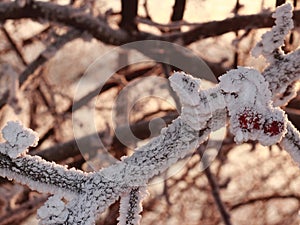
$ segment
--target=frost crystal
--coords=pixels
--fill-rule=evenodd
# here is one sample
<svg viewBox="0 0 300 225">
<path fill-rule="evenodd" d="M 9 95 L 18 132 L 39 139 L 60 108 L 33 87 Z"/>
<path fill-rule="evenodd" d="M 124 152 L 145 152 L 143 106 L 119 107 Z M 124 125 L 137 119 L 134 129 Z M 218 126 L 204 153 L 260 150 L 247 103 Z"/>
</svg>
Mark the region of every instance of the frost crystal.
<svg viewBox="0 0 300 225">
<path fill-rule="evenodd" d="M 3 143 L 0 143 L 0 153 L 7 155 L 12 158 L 16 158 L 23 153 L 26 153 L 28 147 L 32 146 L 32 147 L 36 146 L 38 141 L 38 134 L 30 129 L 24 127 L 19 123 L 21 122 L 15 122 L 11 121 L 7 123 L 7 124 L 2 130 L 2 132 L 3 138 L 7 141 Z"/>
<path fill-rule="evenodd" d="M 265 69 L 262 73 L 266 80 L 269 84 L 269 88 L 272 93 L 273 106 L 283 106 L 287 104 L 291 99 L 295 97 L 298 89 L 296 83 L 300 78 L 300 68 L 299 64 L 300 54 L 300 49 L 297 50 L 286 55 L 283 52 L 280 47 L 284 45 L 284 39 L 285 37 L 293 27 L 292 12 L 292 6 L 288 3 L 278 7 L 273 15 L 276 25 L 272 27 L 271 31 L 268 32 L 263 35 L 261 40 L 252 51 L 253 56 L 257 57 L 262 54 L 268 61 L 270 65 Z"/>
<path fill-rule="evenodd" d="M 42 225 L 63 224 L 66 220 L 68 216 L 68 212 L 65 206 L 65 203 L 62 201 L 60 196 L 56 195 L 49 198 L 45 204 L 39 210 L 38 208 L 37 215 L 38 219 L 40 219 L 39 224 L 40 225 Z"/>
<path fill-rule="evenodd" d="M 141 202 L 148 194 L 146 190 L 146 187 L 140 187 L 138 188 L 133 188 L 130 192 L 126 193 L 122 196 L 121 195 L 120 210 L 120 215 L 118 219 L 119 221 L 118 225 L 139 225 L 140 223 L 141 216 L 139 215 L 142 211 L 142 206 Z"/>
<path fill-rule="evenodd" d="M 260 55 L 262 55 L 266 58 L 267 58 L 269 62 L 273 62 L 274 59 L 276 59 L 276 55 L 281 54 L 279 47 L 281 47 L 284 43 L 284 38 L 289 32 L 293 27 L 292 14 L 292 8 L 291 4 L 287 3 L 286 3 L 276 9 L 275 13 L 273 13 L 272 17 L 275 18 L 275 23 L 276 25 L 272 27 L 271 31 L 269 31 L 262 35 L 262 39 L 261 41 L 257 43 L 256 47 L 252 50 L 252 55 L 256 57 Z M 274 54 L 274 50 L 278 49 L 278 53 Z"/>
<path fill-rule="evenodd" d="M 207 90 L 200 90 L 200 80 L 181 72 L 175 72 L 170 78 L 171 86 L 178 96 L 182 105 L 182 112 L 181 117 L 183 121 L 196 130 L 201 130 L 207 126 L 207 122 L 212 116 L 214 111 L 225 108 L 225 103 L 224 98 L 218 87 Z M 216 126 L 216 129 L 220 128 L 224 123 L 224 119 L 218 124 L 222 124 L 220 126 Z"/>
<path fill-rule="evenodd" d="M 254 69 L 239 67 L 235 70 L 231 70 L 224 75 L 220 77 L 220 88 L 224 91 L 227 107 L 230 117 L 230 130 L 235 136 L 235 141 L 239 143 L 250 140 L 258 140 L 263 145 L 271 145 L 280 141 L 286 130 L 286 119 L 283 111 L 279 108 L 274 108 L 271 103 L 271 93 L 268 89 L 268 84 L 260 73 Z"/>
</svg>

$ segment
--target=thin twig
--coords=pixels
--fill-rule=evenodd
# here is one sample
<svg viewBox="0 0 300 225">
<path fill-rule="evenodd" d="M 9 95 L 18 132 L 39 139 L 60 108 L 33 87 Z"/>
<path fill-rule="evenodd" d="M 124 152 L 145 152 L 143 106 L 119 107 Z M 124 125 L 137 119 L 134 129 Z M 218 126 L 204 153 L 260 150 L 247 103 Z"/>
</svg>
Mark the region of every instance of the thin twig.
<svg viewBox="0 0 300 225">
<path fill-rule="evenodd" d="M 264 196 L 253 198 L 248 199 L 242 202 L 234 204 L 230 206 L 230 209 L 233 210 L 237 209 L 241 207 L 253 204 L 257 202 L 264 201 L 268 201 L 276 199 L 295 199 L 299 201 L 300 201 L 300 196 L 298 195 L 292 194 L 284 195 L 278 194 L 274 194 L 269 196 Z"/>
<path fill-rule="evenodd" d="M 178 21 L 183 19 L 184 12 L 185 10 L 186 0 L 176 0 L 174 5 L 173 8 L 173 13 L 171 17 L 171 21 Z"/>
<path fill-rule="evenodd" d="M 20 7 L 13 2 L 9 2 L 7 3 L 0 3 L 0 21 L 3 22 L 9 19 L 19 19 L 23 18 L 40 19 L 61 23 L 78 29 L 82 31 L 87 31 L 97 39 L 107 44 L 119 45 L 134 41 L 149 39 L 169 41 L 173 41 L 178 39 L 182 39 L 182 43 L 186 45 L 190 44 L 202 38 L 218 36 L 228 32 L 254 28 L 263 28 L 270 27 L 274 24 L 274 20 L 271 16 L 271 12 L 253 15 L 247 15 L 230 18 L 220 21 L 214 21 L 201 24 L 187 32 L 178 32 L 170 34 L 160 35 L 144 32 L 138 32 L 134 35 L 128 33 L 122 29 L 116 30 L 110 27 L 108 23 L 81 10 L 72 7 L 68 5 L 59 5 L 48 2 L 35 2 L 25 7 Z M 295 27 L 300 25 L 300 11 L 298 10 L 294 12 Z"/>
<path fill-rule="evenodd" d="M 5 36 L 9 42 L 11 46 L 16 53 L 17 55 L 20 59 L 23 65 L 26 66 L 27 64 L 27 63 L 24 57 L 18 47 L 14 40 L 13 40 L 11 36 L 4 26 L 1 26 L 1 30 L 2 30 Z"/>
<path fill-rule="evenodd" d="M 23 85 L 30 75 L 34 73 L 35 70 L 41 66 L 55 55 L 56 52 L 66 44 L 71 41 L 79 37 L 81 33 L 80 31 L 73 29 L 72 29 L 65 34 L 61 36 L 54 42 L 43 51 L 35 60 L 30 63 L 27 67 L 21 74 L 19 78 L 20 85 Z"/>
<path fill-rule="evenodd" d="M 201 158 L 202 156 L 203 167 L 206 168 L 204 171 L 205 174 L 211 187 L 211 191 L 216 204 L 225 225 L 232 225 L 230 218 L 230 215 L 227 210 L 221 198 L 220 193 L 219 186 L 214 175 L 212 173 L 209 166 L 205 164 L 207 164 L 208 163 L 206 158 L 204 157 L 203 156 L 203 152 L 201 148 L 202 147 L 198 147 L 197 151 L 200 156 Z"/>
<path fill-rule="evenodd" d="M 81 32 L 75 29 L 72 29 L 60 37 L 53 43 L 49 46 L 33 61 L 32 61 L 20 75 L 19 78 L 19 82 L 21 87 L 24 88 L 25 82 L 26 81 L 27 81 L 31 74 L 32 74 L 41 66 L 54 56 L 56 52 L 66 44 L 80 36 Z M 7 91 L 0 99 L 0 109 L 7 103 L 7 99 L 8 93 Z"/>
</svg>

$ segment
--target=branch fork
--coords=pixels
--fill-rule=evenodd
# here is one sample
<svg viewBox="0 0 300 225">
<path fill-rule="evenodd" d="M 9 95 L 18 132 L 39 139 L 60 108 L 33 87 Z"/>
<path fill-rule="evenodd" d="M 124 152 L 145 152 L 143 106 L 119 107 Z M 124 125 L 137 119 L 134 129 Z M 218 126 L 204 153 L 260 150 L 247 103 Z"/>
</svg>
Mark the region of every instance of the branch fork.
<svg viewBox="0 0 300 225">
<path fill-rule="evenodd" d="M 271 45 L 276 49 L 260 51 L 262 55 L 269 58 L 269 65 L 263 73 L 251 68 L 240 67 L 227 73 L 220 78 L 220 83 L 210 90 L 201 90 L 200 81 L 185 73 L 175 73 L 170 79 L 171 85 L 178 95 L 182 104 L 182 114 L 167 127 L 162 130 L 160 135 L 150 140 L 148 144 L 136 150 L 134 154 L 109 167 L 93 173 L 87 173 L 48 162 L 39 157 L 26 155 L 27 147 L 36 145 L 38 139 L 36 133 L 24 127 L 18 122 L 10 122 L 2 131 L 3 137 L 6 141 L 0 144 L 0 175 L 27 185 L 34 190 L 53 194 L 41 209 L 37 210 L 40 224 L 78 224 L 91 225 L 104 210 L 122 195 L 120 224 L 139 224 L 140 202 L 145 195 L 144 187 L 151 178 L 164 171 L 177 161 L 195 149 L 206 140 L 211 132 L 225 126 L 227 112 L 230 117 L 230 130 L 235 136 L 235 141 L 239 143 L 249 140 L 256 140 L 265 145 L 280 143 L 290 154 L 296 163 L 300 164 L 300 134 L 287 119 L 283 112 L 275 103 L 277 99 L 281 100 L 274 90 L 283 83 L 288 87 L 300 79 L 299 66 L 298 68 L 300 49 L 286 56 L 281 52 L 279 46 Z M 285 23 L 290 14 L 291 8 L 288 3 L 277 9 L 275 14 L 276 24 L 267 36 L 262 36 L 263 40 L 272 36 L 270 40 L 279 40 L 277 36 L 283 37 L 292 26 L 282 26 L 283 32 L 275 32 L 281 23 Z M 281 78 L 287 75 L 292 79 L 283 81 Z M 264 41 L 257 48 L 264 48 Z"/>
</svg>

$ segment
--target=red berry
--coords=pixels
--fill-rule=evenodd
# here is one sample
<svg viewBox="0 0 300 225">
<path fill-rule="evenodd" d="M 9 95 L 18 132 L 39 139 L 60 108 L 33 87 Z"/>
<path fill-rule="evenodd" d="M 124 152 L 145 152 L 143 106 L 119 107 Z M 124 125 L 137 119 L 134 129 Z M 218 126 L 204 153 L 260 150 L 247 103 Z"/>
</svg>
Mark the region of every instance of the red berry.
<svg viewBox="0 0 300 225">
<path fill-rule="evenodd" d="M 264 133 L 265 133 L 271 136 L 277 135 L 283 131 L 284 126 L 282 122 L 278 121 L 273 121 L 270 123 L 268 123 L 264 125 Z"/>
<path fill-rule="evenodd" d="M 261 115 L 248 109 L 246 110 L 240 114 L 238 119 L 239 121 L 240 128 L 249 130 L 253 128 L 256 129 L 260 129 L 261 124 L 260 123 L 260 119 Z"/>
</svg>

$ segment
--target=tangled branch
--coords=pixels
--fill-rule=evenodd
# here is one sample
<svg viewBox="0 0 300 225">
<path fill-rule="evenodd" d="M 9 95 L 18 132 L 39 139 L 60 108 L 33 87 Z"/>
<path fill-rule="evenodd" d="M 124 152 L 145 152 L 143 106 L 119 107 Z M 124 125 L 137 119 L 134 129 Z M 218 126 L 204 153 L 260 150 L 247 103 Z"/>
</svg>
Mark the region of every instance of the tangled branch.
<svg viewBox="0 0 300 225">
<path fill-rule="evenodd" d="M 265 145 L 280 143 L 291 155 L 294 160 L 300 165 L 300 134 L 288 120 L 281 109 L 272 103 L 283 96 L 277 96 L 272 88 L 284 85 L 286 89 L 300 79 L 300 72 L 295 65 L 299 64 L 299 50 L 285 56 L 280 50 L 284 36 L 292 27 L 291 16 L 291 7 L 288 3 L 277 9 L 275 14 L 276 24 L 271 31 L 262 37 L 262 41 L 258 45 L 256 51 L 269 59 L 269 67 L 261 74 L 255 69 L 240 67 L 225 74 L 220 79 L 220 83 L 210 90 L 201 90 L 200 80 L 183 73 L 175 73 L 170 79 L 172 88 L 177 92 L 182 104 L 182 114 L 166 128 L 162 130 L 160 135 L 141 148 L 137 149 L 132 156 L 123 159 L 118 163 L 94 173 L 88 173 L 47 162 L 39 157 L 26 155 L 26 149 L 36 143 L 38 135 L 16 122 L 10 122 L 2 131 L 5 142 L 0 145 L 0 174 L 28 186 L 32 189 L 42 192 L 48 192 L 55 195 L 50 197 L 43 207 L 38 210 L 38 216 L 42 224 L 95 224 L 95 219 L 111 204 L 122 195 L 121 219 L 125 217 L 129 224 L 138 224 L 140 208 L 136 206 L 142 198 L 139 191 L 154 176 L 164 171 L 178 160 L 197 147 L 206 140 L 211 132 L 217 130 L 225 125 L 225 116 L 227 111 L 230 117 L 230 130 L 235 136 L 235 141 L 239 143 L 249 140 L 256 140 Z M 44 3 L 31 3 L 38 6 L 32 8 L 33 16 L 39 17 Z M 109 31 L 105 27 L 100 33 L 107 36 Z M 17 11 L 19 16 L 28 15 L 24 12 Z M 78 18 L 82 18 L 80 14 L 73 20 L 78 22 Z M 32 5 L 23 6 L 28 10 Z M 120 41 L 125 37 L 122 32 Z M 287 75 L 290 79 L 281 79 Z M 63 19 L 59 13 L 58 20 Z M 129 208 L 123 205 L 128 202 Z M 269 40 L 274 40 L 270 45 Z M 19 10 L 14 6 L 13 10 Z"/>
</svg>

